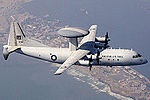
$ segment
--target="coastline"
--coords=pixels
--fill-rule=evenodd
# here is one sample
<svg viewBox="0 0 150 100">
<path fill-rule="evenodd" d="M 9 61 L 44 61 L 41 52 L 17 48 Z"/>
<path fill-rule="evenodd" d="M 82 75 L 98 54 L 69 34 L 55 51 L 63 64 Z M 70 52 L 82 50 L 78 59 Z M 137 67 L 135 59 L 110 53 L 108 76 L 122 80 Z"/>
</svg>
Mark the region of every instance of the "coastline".
<svg viewBox="0 0 150 100">
<path fill-rule="evenodd" d="M 99 81 L 108 85 L 110 89 L 111 92 L 117 94 L 118 94 L 124 97 L 128 98 L 128 100 L 134 100 L 134 98 L 133 97 L 129 97 L 124 95 L 122 95 L 113 90 L 111 86 L 103 81 L 101 80 L 99 80 Z M 123 100 L 124 100 L 124 99 L 123 98 Z M 125 98 L 125 100 L 126 100 L 126 99 Z"/>
<path fill-rule="evenodd" d="M 149 87 L 148 85 L 150 81 L 144 76 L 136 71 L 129 67 L 115 67 L 111 68 L 103 66 L 101 66 L 93 67 L 92 71 L 90 73 L 88 69 L 82 66 L 73 66 L 74 71 L 75 70 L 73 75 L 78 76 L 77 80 L 81 79 L 81 80 L 86 76 L 90 79 L 98 83 L 98 82 L 102 82 L 106 88 L 102 88 L 101 91 L 106 92 L 110 95 L 118 98 L 119 96 L 119 99 L 123 99 L 125 97 L 130 100 L 137 99 L 147 99 L 149 98 L 148 94 L 149 92 Z M 88 82 L 88 78 L 86 81 L 84 80 L 86 82 Z M 83 74 L 79 76 L 78 74 Z M 146 93 L 147 95 L 143 95 Z M 118 77 L 119 79 L 116 78 Z M 108 73 L 105 73 L 106 72 Z"/>
<path fill-rule="evenodd" d="M 115 97 L 116 99 L 127 100 L 135 100 L 130 97 L 123 96 L 114 92 L 111 90 L 111 86 L 110 86 L 106 83 L 101 81 L 101 80 L 96 79 L 93 77 L 87 74 L 82 72 L 78 69 L 75 69 L 73 68 L 69 70 L 68 69 L 67 74 L 68 74 L 72 76 L 73 76 L 73 79 L 74 77 L 77 81 L 81 81 L 81 82 L 89 84 L 91 87 L 92 88 L 97 91 L 95 92 L 97 93 L 101 93 L 101 92 L 109 94 L 111 96 Z M 103 87 L 105 88 L 102 88 Z"/>
</svg>

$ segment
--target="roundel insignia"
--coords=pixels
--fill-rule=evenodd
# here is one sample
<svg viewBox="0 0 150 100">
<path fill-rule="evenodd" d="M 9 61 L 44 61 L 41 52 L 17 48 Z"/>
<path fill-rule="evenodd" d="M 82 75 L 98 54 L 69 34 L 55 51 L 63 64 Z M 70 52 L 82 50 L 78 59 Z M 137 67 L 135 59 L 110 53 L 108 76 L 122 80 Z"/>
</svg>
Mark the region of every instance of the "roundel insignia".
<svg viewBox="0 0 150 100">
<path fill-rule="evenodd" d="M 57 60 L 57 56 L 56 55 L 52 55 L 51 58 L 53 61 Z"/>
</svg>

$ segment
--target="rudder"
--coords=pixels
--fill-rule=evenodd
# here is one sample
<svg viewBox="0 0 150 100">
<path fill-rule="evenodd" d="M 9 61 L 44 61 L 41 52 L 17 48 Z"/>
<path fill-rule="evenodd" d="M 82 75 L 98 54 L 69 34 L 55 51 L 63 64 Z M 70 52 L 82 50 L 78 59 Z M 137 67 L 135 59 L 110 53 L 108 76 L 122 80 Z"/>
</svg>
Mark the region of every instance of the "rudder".
<svg viewBox="0 0 150 100">
<path fill-rule="evenodd" d="M 10 27 L 10 31 L 8 41 L 8 46 L 24 46 L 25 36 L 23 31 L 20 25 L 18 25 L 20 24 L 16 22 L 12 22 Z"/>
</svg>

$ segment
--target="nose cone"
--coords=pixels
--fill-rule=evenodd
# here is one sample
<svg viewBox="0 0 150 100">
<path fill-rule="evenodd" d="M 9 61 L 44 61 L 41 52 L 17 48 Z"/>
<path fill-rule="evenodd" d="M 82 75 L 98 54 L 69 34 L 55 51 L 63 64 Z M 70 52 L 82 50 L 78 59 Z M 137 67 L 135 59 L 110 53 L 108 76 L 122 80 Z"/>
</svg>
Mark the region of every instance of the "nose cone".
<svg viewBox="0 0 150 100">
<path fill-rule="evenodd" d="M 147 61 L 149 60 L 145 59 L 143 60 L 143 64 L 145 64 L 149 62 Z"/>
</svg>

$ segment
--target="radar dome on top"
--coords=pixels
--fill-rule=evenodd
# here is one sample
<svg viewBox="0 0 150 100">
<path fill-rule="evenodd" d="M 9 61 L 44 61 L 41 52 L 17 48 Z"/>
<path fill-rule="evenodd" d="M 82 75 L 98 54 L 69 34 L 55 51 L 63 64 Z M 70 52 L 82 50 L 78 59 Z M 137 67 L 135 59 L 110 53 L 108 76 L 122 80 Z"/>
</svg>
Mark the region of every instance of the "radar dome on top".
<svg viewBox="0 0 150 100">
<path fill-rule="evenodd" d="M 79 28 L 69 27 L 65 28 L 63 28 L 58 31 L 58 34 L 64 37 L 70 38 L 74 38 L 86 36 L 89 32 Z"/>
</svg>

